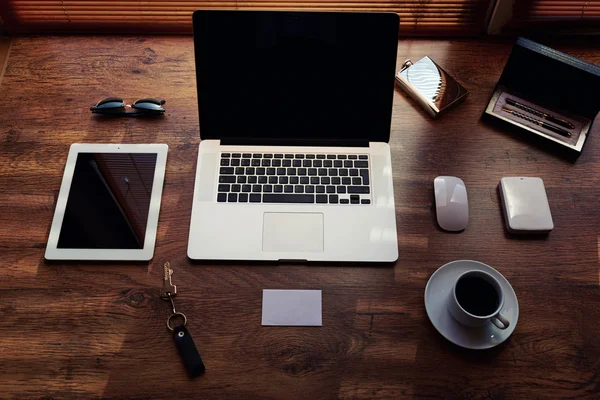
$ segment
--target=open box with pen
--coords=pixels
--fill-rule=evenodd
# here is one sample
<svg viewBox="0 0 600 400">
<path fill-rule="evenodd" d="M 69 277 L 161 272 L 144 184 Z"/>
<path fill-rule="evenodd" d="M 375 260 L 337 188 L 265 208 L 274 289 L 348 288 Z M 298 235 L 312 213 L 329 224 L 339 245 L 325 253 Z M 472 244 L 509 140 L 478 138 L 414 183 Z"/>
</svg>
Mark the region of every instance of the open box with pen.
<svg viewBox="0 0 600 400">
<path fill-rule="evenodd" d="M 511 125 L 536 140 L 541 144 L 564 150 L 570 155 L 578 156 L 581 152 L 589 134 L 593 122 L 600 110 L 600 67 L 591 64 L 526 39 L 520 37 L 513 49 L 484 114 L 485 118 Z"/>
</svg>

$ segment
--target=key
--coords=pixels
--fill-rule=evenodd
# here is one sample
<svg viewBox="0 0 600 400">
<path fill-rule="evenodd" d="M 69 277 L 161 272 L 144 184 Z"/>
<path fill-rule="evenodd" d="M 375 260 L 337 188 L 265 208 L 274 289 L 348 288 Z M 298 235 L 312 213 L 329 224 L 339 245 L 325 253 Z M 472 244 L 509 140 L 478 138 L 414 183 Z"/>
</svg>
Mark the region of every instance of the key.
<svg viewBox="0 0 600 400">
<path fill-rule="evenodd" d="M 161 290 L 160 297 L 164 299 L 169 299 L 169 296 L 173 297 L 177 294 L 177 290 L 176 286 L 172 284 L 172 279 L 173 271 L 170 267 L 170 263 L 166 262 L 163 267 L 164 268 L 163 283 L 163 287 Z"/>
</svg>

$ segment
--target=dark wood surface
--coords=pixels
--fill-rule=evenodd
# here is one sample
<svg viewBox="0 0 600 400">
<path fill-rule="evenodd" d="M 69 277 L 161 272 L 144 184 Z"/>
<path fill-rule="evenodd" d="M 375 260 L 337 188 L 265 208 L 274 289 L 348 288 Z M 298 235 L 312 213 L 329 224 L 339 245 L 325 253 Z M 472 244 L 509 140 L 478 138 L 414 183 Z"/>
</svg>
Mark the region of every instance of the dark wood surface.
<svg viewBox="0 0 600 400">
<path fill-rule="evenodd" d="M 429 55 L 462 82 L 471 93 L 464 104 L 435 122 L 397 89 L 395 94 L 391 143 L 400 258 L 393 266 L 234 264 L 196 264 L 187 259 L 186 252 L 199 135 L 192 42 L 191 37 L 16 37 L 0 91 L 0 312 L 0 397 L 17 399 L 148 398 L 259 399 L 349 399 L 450 398 L 485 399 L 598 398 L 600 389 L 599 206 L 600 131 L 593 131 L 582 156 L 574 164 L 479 120 L 510 51 L 512 41 L 402 40 L 397 61 Z M 150 263 L 48 263 L 43 256 L 69 146 L 73 143 L 168 143 L 169 155 L 154 260 Z M 495 267 L 509 279 L 519 297 L 520 319 L 510 340 L 490 351 L 468 351 L 452 345 L 434 330 L 425 313 L 423 295 L 427 279 L 440 266 L 455 259 L 475 259 Z M 540 176 L 545 182 L 556 229 L 547 238 L 519 239 L 506 234 L 496 188 L 502 176 Z M 261 290 L 266 288 L 323 289 L 323 328 L 261 327 Z M 176 306 L 189 317 L 188 326 L 208 367 L 206 374 L 197 380 L 188 380 L 165 323 L 168 305 L 158 298 L 162 263 L 169 260 L 175 271 L 174 280 L 180 291 Z M 443 233 L 435 223 L 432 181 L 439 174 L 462 176 L 468 187 L 471 217 L 467 230 L 460 234 Z M 167 116 L 158 120 L 125 119 L 103 120 L 91 116 L 88 106 L 107 96 L 120 96 L 129 101 L 144 97 L 166 98 Z M 595 45 L 563 41 L 548 44 L 583 59 L 600 65 L 600 53 Z"/>
</svg>

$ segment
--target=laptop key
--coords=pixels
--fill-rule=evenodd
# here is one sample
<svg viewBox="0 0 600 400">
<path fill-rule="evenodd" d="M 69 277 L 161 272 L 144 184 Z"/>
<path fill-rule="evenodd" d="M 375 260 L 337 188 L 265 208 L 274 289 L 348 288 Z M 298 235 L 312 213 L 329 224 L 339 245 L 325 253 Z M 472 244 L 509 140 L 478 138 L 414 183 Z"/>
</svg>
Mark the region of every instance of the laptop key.
<svg viewBox="0 0 600 400">
<path fill-rule="evenodd" d="M 227 198 L 227 193 L 218 193 L 217 197 L 217 201 L 220 202 L 226 202 Z"/>
<path fill-rule="evenodd" d="M 232 167 L 221 167 L 220 170 L 220 174 L 223 175 L 232 175 L 234 172 L 234 168 Z"/>
<path fill-rule="evenodd" d="M 242 185 L 242 192 L 247 192 L 245 193 L 251 192 L 251 190 L 252 186 L 248 184 L 244 184 L 246 185 Z"/>
<path fill-rule="evenodd" d="M 241 162 L 241 166 L 250 166 L 251 160 L 249 159 L 242 159 Z"/>
<path fill-rule="evenodd" d="M 218 191 L 221 192 L 229 192 L 230 190 L 230 185 L 228 184 L 222 184 L 218 185 Z"/>
<path fill-rule="evenodd" d="M 305 193 L 314 193 L 315 189 L 316 188 L 312 185 L 308 185 L 306 186 L 305 187 Z"/>
<path fill-rule="evenodd" d="M 317 174 L 317 169 L 315 168 L 309 168 L 308 171 L 308 175 L 311 176 L 316 176 Z"/>
<path fill-rule="evenodd" d="M 368 156 L 366 155 L 359 155 L 358 158 L 362 160 L 367 160 L 368 158 Z"/>
<path fill-rule="evenodd" d="M 264 185 L 263 188 L 263 192 L 266 193 L 271 193 L 273 190 L 273 186 L 271 185 Z"/>
<path fill-rule="evenodd" d="M 268 178 L 265 176 L 259 176 L 258 179 L 258 183 L 261 184 L 266 184 L 268 182 Z"/>
<path fill-rule="evenodd" d="M 367 169 L 361 169 L 360 172 L 360 176 L 361 176 L 363 181 L 363 185 L 369 185 L 369 173 Z"/>
<path fill-rule="evenodd" d="M 337 176 L 338 174 L 338 170 L 333 168 L 329 169 L 328 168 L 328 172 L 329 176 Z"/>
<path fill-rule="evenodd" d="M 361 161 L 359 160 L 354 162 L 354 167 L 359 168 L 368 168 L 368 161 Z"/>
<path fill-rule="evenodd" d="M 358 176 L 358 169 L 350 169 L 349 172 L 350 172 L 350 176 Z"/>
<path fill-rule="evenodd" d="M 316 177 L 311 177 L 310 179 L 310 183 L 314 185 L 317 184 L 317 186 L 320 182 L 320 178 Z"/>
<path fill-rule="evenodd" d="M 309 184 L 309 178 L 304 176 L 302 177 L 300 177 L 300 184 L 305 184 L 303 185 Z"/>
<path fill-rule="evenodd" d="M 353 161 L 349 160 L 345 161 L 344 162 L 344 167 L 347 168 L 352 168 L 353 166 Z"/>
<path fill-rule="evenodd" d="M 333 166 L 333 162 L 330 160 L 325 160 L 323 163 L 324 168 L 325 167 L 330 168 Z"/>
<path fill-rule="evenodd" d="M 221 153 L 221 157 L 223 158 L 227 158 L 231 157 L 231 154 L 229 153 Z"/>
<path fill-rule="evenodd" d="M 370 204 L 370 199 L 361 199 L 361 204 Z"/>
<path fill-rule="evenodd" d="M 302 161 L 300 160 L 293 160 L 293 164 L 292 162 L 293 167 L 301 167 L 302 165 Z"/>
<path fill-rule="evenodd" d="M 293 159 L 294 157 L 294 155 L 292 154 L 285 154 L 285 158 L 288 159 Z"/>
<path fill-rule="evenodd" d="M 273 158 L 273 154 L 263 154 L 263 158 L 267 158 L 268 159 Z"/>
<path fill-rule="evenodd" d="M 252 184 L 257 183 L 257 181 L 258 177 L 253 175 L 254 176 L 249 176 L 248 179 L 248 183 Z"/>
<path fill-rule="evenodd" d="M 351 159 L 356 160 L 358 158 L 357 155 L 349 155 L 348 158 Z"/>
<path fill-rule="evenodd" d="M 242 156 L 242 158 L 251 158 L 252 155 L 249 153 L 243 153 Z"/>
<path fill-rule="evenodd" d="M 263 197 L 263 203 L 314 203 L 314 195 L 300 194 L 264 194 Z"/>
<path fill-rule="evenodd" d="M 246 193 L 240 193 L 238 196 L 238 202 L 248 202 L 248 194 Z"/>
<path fill-rule="evenodd" d="M 299 177 L 295 176 L 289 178 L 289 183 L 293 185 L 295 185 L 299 183 Z"/>
<path fill-rule="evenodd" d="M 251 161 L 251 165 L 256 167 L 261 165 L 261 160 L 259 159 L 252 159 Z"/>
<path fill-rule="evenodd" d="M 331 182 L 330 178 L 328 177 L 322 177 L 320 183 L 323 185 L 329 185 Z"/>
<path fill-rule="evenodd" d="M 340 204 L 349 204 L 349 199 L 340 199 Z"/>
<path fill-rule="evenodd" d="M 351 204 L 359 204 L 359 196 L 357 195 L 352 195 L 351 194 L 350 199 Z"/>
<path fill-rule="evenodd" d="M 312 167 L 312 161 L 308 159 L 307 160 L 303 160 L 302 166 L 305 167 Z"/>
<path fill-rule="evenodd" d="M 253 167 L 247 167 L 246 170 L 246 175 L 254 175 L 255 173 L 255 168 Z"/>
<path fill-rule="evenodd" d="M 235 183 L 236 179 L 236 177 L 234 176 L 220 176 L 219 179 L 219 183 Z"/>
<path fill-rule="evenodd" d="M 266 169 L 262 167 L 258 168 L 256 168 L 256 175 L 265 175 Z"/>
<path fill-rule="evenodd" d="M 290 179 L 286 176 L 280 176 L 279 179 L 279 184 L 288 184 L 288 179 Z"/>
<path fill-rule="evenodd" d="M 285 167 L 291 167 L 292 163 L 292 161 L 287 159 L 286 159 L 282 161 L 282 166 Z"/>
<path fill-rule="evenodd" d="M 309 154 L 305 156 L 307 157 L 305 158 L 310 159 L 315 159 L 316 156 L 313 154 Z"/>
<path fill-rule="evenodd" d="M 281 167 L 282 161 L 278 159 L 274 159 L 273 161 L 272 159 L 272 166 L 275 167 Z"/>
<path fill-rule="evenodd" d="M 297 193 L 304 193 L 304 186 L 300 185 L 296 185 L 294 188 L 294 192 Z"/>
<path fill-rule="evenodd" d="M 333 166 L 337 168 L 341 168 L 343 166 L 343 162 L 340 160 L 336 160 L 333 162 Z"/>
<path fill-rule="evenodd" d="M 239 153 L 233 153 L 232 156 L 232 158 L 241 158 L 241 154 Z"/>
<path fill-rule="evenodd" d="M 367 186 L 348 186 L 348 193 L 355 193 L 366 194 L 370 193 L 369 187 Z"/>
<path fill-rule="evenodd" d="M 256 193 L 257 192 L 261 192 L 262 190 L 262 185 L 253 185 L 252 188 L 252 192 Z"/>
<path fill-rule="evenodd" d="M 289 176 L 293 176 L 297 175 L 297 169 L 295 168 L 287 168 L 287 170 L 285 170 L 283 174 L 287 174 Z"/>
<path fill-rule="evenodd" d="M 346 187 L 344 186 L 337 186 L 336 190 L 338 194 L 345 194 L 346 192 Z"/>
<path fill-rule="evenodd" d="M 327 174 L 327 169 L 323 168 L 319 168 L 318 171 L 318 175 L 321 176 L 326 176 Z"/>
<path fill-rule="evenodd" d="M 338 195 L 332 194 L 333 195 L 329 195 L 329 203 L 332 204 L 338 204 L 339 200 Z"/>
<path fill-rule="evenodd" d="M 283 186 L 281 185 L 275 185 L 274 188 L 274 192 L 277 193 L 282 193 L 283 191 Z"/>
<path fill-rule="evenodd" d="M 304 155 L 302 154 L 296 154 L 295 157 L 297 159 L 304 159 Z"/>
<path fill-rule="evenodd" d="M 337 177 L 332 177 L 331 180 L 331 184 L 336 185 L 340 185 L 341 183 L 341 178 Z"/>
<path fill-rule="evenodd" d="M 237 193 L 229 193 L 228 196 L 228 202 L 237 202 Z"/>
<path fill-rule="evenodd" d="M 254 193 L 250 195 L 250 202 L 261 202 L 261 194 L 254 194 Z"/>
<path fill-rule="evenodd" d="M 231 184 L 231 192 L 236 192 L 236 193 L 241 191 L 241 185 L 237 184 L 233 184 L 232 186 Z"/>
<path fill-rule="evenodd" d="M 314 160 L 313 162 L 313 166 L 319 168 L 323 166 L 323 164 L 321 160 Z"/>
<path fill-rule="evenodd" d="M 303 175 L 303 176 L 307 175 L 308 170 L 306 169 L 308 168 L 298 168 L 297 173 L 297 175 Z"/>
<path fill-rule="evenodd" d="M 325 159 L 325 155 L 323 154 L 317 154 L 316 157 L 318 159 Z"/>
<path fill-rule="evenodd" d="M 278 182 L 278 177 L 274 176 L 270 176 L 268 179 L 268 183 L 271 184 L 277 184 Z"/>
<path fill-rule="evenodd" d="M 327 186 L 326 188 L 326 192 L 330 194 L 333 193 L 335 193 L 335 186 Z"/>
<path fill-rule="evenodd" d="M 255 154 L 257 153 L 253 154 L 253 158 L 262 158 L 262 154 Z"/>
<path fill-rule="evenodd" d="M 326 204 L 328 199 L 327 195 L 316 195 L 316 202 L 320 204 Z"/>
<path fill-rule="evenodd" d="M 238 176 L 237 179 L 237 183 L 242 184 L 246 183 L 246 178 L 247 180 L 246 176 Z"/>
<path fill-rule="evenodd" d="M 353 177 L 352 180 L 352 185 L 361 185 L 362 183 L 362 178 L 358 177 Z"/>
<path fill-rule="evenodd" d="M 345 178 L 342 178 L 342 184 L 345 185 L 350 185 L 351 183 L 351 178 L 347 177 L 343 177 Z"/>
<path fill-rule="evenodd" d="M 286 173 L 286 169 L 281 167 L 276 169 L 277 175 L 285 175 Z M 274 169 L 273 169 L 274 171 L 276 170 Z"/>
<path fill-rule="evenodd" d="M 345 155 L 339 155 L 336 157 L 340 160 L 346 160 L 347 158 L 347 156 Z"/>
<path fill-rule="evenodd" d="M 267 167 L 271 166 L 271 160 L 269 159 L 263 159 L 261 163 L 261 164 L 263 167 Z"/>
<path fill-rule="evenodd" d="M 240 159 L 231 159 L 231 161 L 230 165 L 233 166 L 240 166 L 241 162 Z"/>
<path fill-rule="evenodd" d="M 282 154 L 274 154 L 274 158 L 279 159 L 281 159 L 285 156 Z"/>
<path fill-rule="evenodd" d="M 230 164 L 230 159 L 221 159 L 220 164 L 222 166 L 229 166 Z"/>
<path fill-rule="evenodd" d="M 235 174 L 238 175 L 244 175 L 245 168 L 243 167 L 238 167 L 236 168 L 235 169 Z"/>
<path fill-rule="evenodd" d="M 293 193 L 293 186 L 291 185 L 285 185 L 284 188 L 284 192 L 287 193 Z"/>
<path fill-rule="evenodd" d="M 276 169 L 274 168 L 267 168 L 266 171 L 266 175 L 275 175 L 276 171 Z"/>
<path fill-rule="evenodd" d="M 348 176 L 349 172 L 348 169 L 341 169 L 338 171 L 339 175 L 340 176 Z"/>
<path fill-rule="evenodd" d="M 316 192 L 319 193 L 325 193 L 325 186 L 319 185 L 320 186 L 316 186 Z"/>
</svg>

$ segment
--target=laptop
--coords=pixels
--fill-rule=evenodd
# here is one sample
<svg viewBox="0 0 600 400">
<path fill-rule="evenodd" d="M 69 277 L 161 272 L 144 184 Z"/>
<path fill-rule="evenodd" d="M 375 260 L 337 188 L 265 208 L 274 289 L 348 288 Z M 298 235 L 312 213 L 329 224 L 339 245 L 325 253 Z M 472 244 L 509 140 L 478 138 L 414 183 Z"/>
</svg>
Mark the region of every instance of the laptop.
<svg viewBox="0 0 600 400">
<path fill-rule="evenodd" d="M 193 13 L 194 43 L 201 142 L 199 146 L 187 257 L 200 260 L 260 260 L 283 261 L 390 262 L 398 259 L 398 251 L 390 148 L 389 144 L 397 49 L 399 17 L 392 13 L 365 13 L 201 10 Z"/>
</svg>

